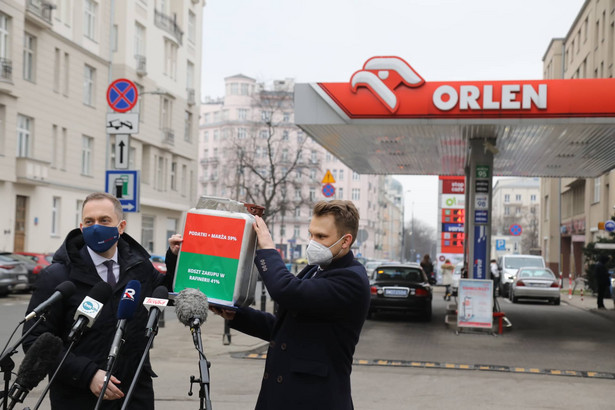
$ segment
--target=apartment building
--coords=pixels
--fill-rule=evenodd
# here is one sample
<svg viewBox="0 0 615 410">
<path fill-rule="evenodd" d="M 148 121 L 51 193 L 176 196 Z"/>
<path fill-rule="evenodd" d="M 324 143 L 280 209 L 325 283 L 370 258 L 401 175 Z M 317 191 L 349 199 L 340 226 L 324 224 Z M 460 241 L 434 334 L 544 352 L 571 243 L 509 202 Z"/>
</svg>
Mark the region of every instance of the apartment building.
<svg viewBox="0 0 615 410">
<path fill-rule="evenodd" d="M 395 225 L 390 219 L 401 220 L 399 192 L 385 189 L 385 183 L 390 177 L 357 174 L 315 142 L 294 124 L 294 83 L 293 79 L 277 80 L 270 85 L 263 84 L 245 75 L 236 75 L 225 78 L 225 97 L 206 101 L 201 107 L 198 185 L 198 194 L 230 198 L 244 202 L 254 202 L 268 208 L 267 221 L 278 250 L 288 261 L 304 257 L 309 238 L 308 229 L 312 206 L 316 201 L 334 198 L 352 200 L 358 208 L 361 216 L 360 233 L 354 247 L 355 255 L 372 258 L 399 254 L 400 239 L 396 243 L 391 237 L 400 238 L 401 223 Z M 333 179 L 334 194 L 326 197 L 323 192 L 323 181 L 328 171 Z"/>
<path fill-rule="evenodd" d="M 3 198 L 0 210 L 5 216 L 0 223 L 0 250 L 54 252 L 68 232 L 79 225 L 82 200 L 89 192 L 105 190 L 107 170 L 115 169 L 115 136 L 107 134 L 107 88 L 114 79 L 125 78 L 135 83 L 140 93 L 138 105 L 130 111 L 139 114 L 139 132 L 131 135 L 127 149 L 129 170 L 140 170 L 140 212 L 126 212 L 129 234 L 141 241 L 150 252 L 161 253 L 166 249 L 168 234 L 178 231 L 183 211 L 194 205 L 196 198 L 197 146 L 201 53 L 201 31 L 204 0 L 159 1 L 149 0 L 104 1 L 99 0 L 0 0 L 0 192 Z"/>
<path fill-rule="evenodd" d="M 526 254 L 537 252 L 541 245 L 539 237 L 540 199 L 540 178 L 499 178 L 494 185 L 492 192 L 492 248 L 491 255 L 498 255 L 507 253 Z M 521 226 L 521 233 L 516 229 L 515 225 Z"/>
<path fill-rule="evenodd" d="M 566 278 L 571 274 L 576 276 L 584 274 L 584 263 L 582 249 L 586 244 L 606 235 L 604 231 L 598 229 L 598 223 L 608 220 L 614 214 L 615 192 L 609 188 L 615 185 L 615 171 L 611 171 L 594 178 L 587 179 L 577 178 L 542 178 L 541 183 L 542 212 L 540 217 L 543 254 L 549 266 L 555 271 L 561 271 Z M 552 39 L 543 57 L 543 74 L 546 79 L 612 78 L 615 71 L 615 1 L 587 0 L 583 4 L 576 18 L 565 37 Z"/>
</svg>

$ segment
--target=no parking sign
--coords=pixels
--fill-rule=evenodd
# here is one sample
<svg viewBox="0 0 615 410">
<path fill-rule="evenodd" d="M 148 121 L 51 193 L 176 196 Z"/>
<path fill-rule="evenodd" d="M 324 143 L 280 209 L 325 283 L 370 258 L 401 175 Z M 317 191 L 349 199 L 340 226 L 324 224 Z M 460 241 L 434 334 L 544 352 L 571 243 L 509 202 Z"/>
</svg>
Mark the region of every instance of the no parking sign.
<svg viewBox="0 0 615 410">
<path fill-rule="evenodd" d="M 122 113 L 129 111 L 136 105 L 138 98 L 138 91 L 136 85 L 131 81 L 127 79 L 117 79 L 110 84 L 107 90 L 107 101 L 109 105 L 114 111 Z"/>
</svg>

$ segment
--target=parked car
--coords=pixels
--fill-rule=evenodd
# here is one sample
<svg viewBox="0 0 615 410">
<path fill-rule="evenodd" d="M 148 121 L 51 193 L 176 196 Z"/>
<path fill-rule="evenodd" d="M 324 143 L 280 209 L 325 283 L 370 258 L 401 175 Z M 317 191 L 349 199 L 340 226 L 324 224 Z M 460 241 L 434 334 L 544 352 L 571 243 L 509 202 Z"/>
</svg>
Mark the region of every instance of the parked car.
<svg viewBox="0 0 615 410">
<path fill-rule="evenodd" d="M 391 264 L 381 265 L 375 268 L 370 279 L 371 300 L 368 317 L 377 312 L 391 312 L 420 313 L 425 321 L 430 321 L 432 316 L 432 301 L 433 295 L 431 286 L 426 275 L 418 263 L 408 263 L 404 264 Z"/>
<path fill-rule="evenodd" d="M 25 252 L 15 252 L 13 255 L 25 263 L 28 271 L 28 279 L 29 287 L 32 288 L 39 274 L 45 267 L 50 265 L 54 254 L 35 253 Z"/>
<path fill-rule="evenodd" d="M 513 303 L 517 303 L 519 299 L 539 299 L 548 300 L 555 305 L 559 305 L 561 295 L 559 281 L 553 272 L 548 268 L 524 267 L 518 270 L 512 282 L 509 295 L 510 299 Z"/>
<path fill-rule="evenodd" d="M 500 273 L 500 295 L 509 295 L 510 291 L 510 286 L 518 269 L 522 267 L 535 267 L 544 268 L 546 267 L 544 259 L 540 256 L 532 255 L 510 254 L 512 255 L 504 255 L 499 257 L 497 262 Z"/>
<path fill-rule="evenodd" d="M 161 273 L 166 274 L 167 272 L 167 268 L 165 262 L 165 258 L 164 256 L 156 255 L 150 255 L 150 260 L 153 266 Z"/>
<path fill-rule="evenodd" d="M 16 290 L 24 290 L 28 289 L 27 269 L 25 264 L 11 256 L 11 254 L 0 254 L 0 296 L 5 296 L 10 292 Z"/>
</svg>

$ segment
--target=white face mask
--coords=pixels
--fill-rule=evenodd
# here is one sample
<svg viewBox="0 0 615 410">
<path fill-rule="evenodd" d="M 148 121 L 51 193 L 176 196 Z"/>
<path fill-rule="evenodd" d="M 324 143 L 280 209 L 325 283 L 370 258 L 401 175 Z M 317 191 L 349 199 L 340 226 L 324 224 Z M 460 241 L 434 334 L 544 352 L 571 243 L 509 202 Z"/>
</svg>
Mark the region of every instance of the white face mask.
<svg viewBox="0 0 615 410">
<path fill-rule="evenodd" d="M 318 242 L 311 239 L 306 250 L 306 254 L 309 265 L 318 265 L 322 267 L 330 264 L 333 258 L 333 255 L 330 249 L 342 240 L 345 237 L 343 236 L 329 247 L 327 247 Z"/>
</svg>

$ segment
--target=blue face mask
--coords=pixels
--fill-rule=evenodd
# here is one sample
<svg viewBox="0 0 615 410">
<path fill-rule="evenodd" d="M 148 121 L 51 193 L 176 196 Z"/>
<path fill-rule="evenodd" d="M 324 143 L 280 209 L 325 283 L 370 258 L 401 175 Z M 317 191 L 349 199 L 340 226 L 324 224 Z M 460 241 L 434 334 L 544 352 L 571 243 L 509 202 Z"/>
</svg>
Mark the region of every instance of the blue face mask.
<svg viewBox="0 0 615 410">
<path fill-rule="evenodd" d="M 82 230 L 84 240 L 87 246 L 97 253 L 102 253 L 110 249 L 119 239 L 119 233 L 118 226 L 107 226 L 96 224 L 88 227 L 84 227 Z"/>
</svg>

